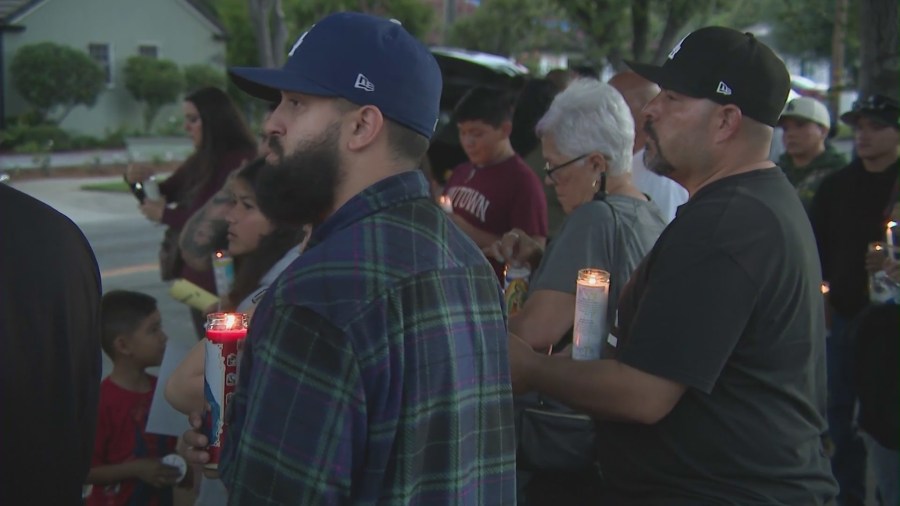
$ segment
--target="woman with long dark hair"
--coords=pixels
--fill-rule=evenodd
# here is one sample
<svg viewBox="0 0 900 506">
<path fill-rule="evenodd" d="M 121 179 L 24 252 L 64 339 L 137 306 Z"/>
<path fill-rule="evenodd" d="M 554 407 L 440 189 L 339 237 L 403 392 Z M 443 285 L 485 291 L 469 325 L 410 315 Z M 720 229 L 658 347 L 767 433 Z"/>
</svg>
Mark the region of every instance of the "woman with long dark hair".
<svg viewBox="0 0 900 506">
<path fill-rule="evenodd" d="M 264 159 L 258 159 L 239 171 L 229 183 L 233 204 L 226 217 L 228 224 L 228 252 L 235 258 L 235 279 L 231 291 L 222 299 L 220 309 L 224 311 L 236 311 L 251 314 L 261 295 L 286 267 L 298 257 L 308 235 L 308 229 L 274 223 L 261 213 L 256 201 L 256 183 L 260 168 L 264 165 Z M 185 413 L 203 410 L 204 404 L 205 343 L 202 339 L 194 347 L 168 379 L 165 389 L 166 398 L 173 407 Z M 220 481 L 203 479 L 196 505 L 224 504 L 227 500 L 225 490 Z"/>
<path fill-rule="evenodd" d="M 256 142 L 239 111 L 224 91 L 214 87 L 206 87 L 192 93 L 183 101 L 184 127 L 194 144 L 195 152 L 168 178 L 159 184 L 161 198 L 157 200 L 145 199 L 140 206 L 141 212 L 150 220 L 167 226 L 166 241 L 177 243 L 178 233 L 193 213 L 199 209 L 222 187 L 230 173 L 256 156 Z M 177 249 L 171 248 L 167 257 L 171 262 L 161 260 L 162 279 L 184 278 L 211 292 L 216 292 L 212 269 L 197 270 L 181 262 Z M 129 167 L 125 179 L 130 183 L 145 181 L 152 173 L 145 167 Z M 192 315 L 199 338 L 203 333 L 204 315 L 199 311 L 191 309 Z"/>
</svg>

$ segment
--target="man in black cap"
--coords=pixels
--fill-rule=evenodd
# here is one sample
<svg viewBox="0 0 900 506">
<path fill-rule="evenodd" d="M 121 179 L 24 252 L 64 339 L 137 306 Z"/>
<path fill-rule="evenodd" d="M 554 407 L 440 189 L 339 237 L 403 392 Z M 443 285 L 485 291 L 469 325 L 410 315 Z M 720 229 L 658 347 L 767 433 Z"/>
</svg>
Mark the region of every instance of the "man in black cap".
<svg viewBox="0 0 900 506">
<path fill-rule="evenodd" d="M 825 505 L 837 492 L 823 448 L 825 391 L 824 319 L 819 288 L 821 280 L 811 227 L 796 193 L 781 171 L 767 160 L 774 128 L 789 92 L 789 74 L 775 54 L 751 35 L 718 26 L 693 31 L 673 49 L 662 67 L 629 63 L 637 73 L 659 84 L 663 91 L 646 106 L 647 167 L 674 180 L 689 191 L 690 198 L 631 277 L 620 298 L 616 326 L 607 338 L 602 360 L 578 362 L 536 354 L 515 337 L 509 341 L 515 391 L 534 389 L 594 415 L 598 420 L 598 455 L 610 504 L 673 505 L 720 504 Z"/>
<path fill-rule="evenodd" d="M 865 256 L 869 242 L 885 241 L 891 212 L 898 199 L 898 187 L 900 135 L 900 107 L 896 100 L 882 95 L 873 95 L 855 103 L 852 109 L 841 116 L 841 120 L 853 127 L 856 157 L 850 164 L 825 179 L 813 199 L 810 216 L 817 239 L 824 280 L 830 283 L 826 310 L 830 316 L 830 331 L 827 342 L 829 403 L 828 408 L 829 434 L 834 444 L 833 469 L 841 488 L 840 505 L 862 504 L 865 497 L 865 448 L 856 430 L 855 419 L 857 396 L 852 369 L 854 344 L 851 331 L 856 318 L 869 302 L 868 277 L 865 267 Z"/>
</svg>

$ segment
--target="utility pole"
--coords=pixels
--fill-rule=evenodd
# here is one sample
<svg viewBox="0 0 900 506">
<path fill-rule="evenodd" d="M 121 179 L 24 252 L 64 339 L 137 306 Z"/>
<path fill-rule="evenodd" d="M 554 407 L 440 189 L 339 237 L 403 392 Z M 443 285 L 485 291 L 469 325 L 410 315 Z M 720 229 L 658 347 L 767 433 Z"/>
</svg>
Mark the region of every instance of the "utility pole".
<svg viewBox="0 0 900 506">
<path fill-rule="evenodd" d="M 832 118 L 838 118 L 840 111 L 840 96 L 843 86 L 843 71 L 845 64 L 845 45 L 848 11 L 848 0 L 836 0 L 835 5 L 834 24 L 832 36 L 831 67 L 829 92 L 828 93 L 828 104 L 830 112 Z"/>
</svg>

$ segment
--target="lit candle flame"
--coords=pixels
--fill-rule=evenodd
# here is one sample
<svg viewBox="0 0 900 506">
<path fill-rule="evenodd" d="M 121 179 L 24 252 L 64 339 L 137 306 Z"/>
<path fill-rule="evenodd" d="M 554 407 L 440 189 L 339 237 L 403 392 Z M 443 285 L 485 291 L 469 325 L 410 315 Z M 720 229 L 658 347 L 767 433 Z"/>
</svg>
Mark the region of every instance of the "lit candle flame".
<svg viewBox="0 0 900 506">
<path fill-rule="evenodd" d="M 889 221 L 887 224 L 887 229 L 890 229 L 896 226 L 897 224 L 897 223 L 893 221 Z"/>
<path fill-rule="evenodd" d="M 597 282 L 597 277 L 593 275 L 591 275 L 588 279 L 588 283 L 592 285 L 596 285 L 598 281 Z"/>
<path fill-rule="evenodd" d="M 877 244 L 874 246 L 874 250 L 877 251 L 882 251 L 884 248 L 880 245 L 882 244 Z"/>
<path fill-rule="evenodd" d="M 227 330 L 231 330 L 235 328 L 235 325 L 237 321 L 236 315 L 232 314 L 228 314 L 225 318 L 225 326 Z"/>
<path fill-rule="evenodd" d="M 829 293 L 830 289 L 830 286 L 828 282 L 822 282 L 820 286 L 820 290 L 823 295 Z"/>
<path fill-rule="evenodd" d="M 224 257 L 224 252 L 220 250 L 217 250 L 215 253 L 216 258 L 220 259 Z"/>
</svg>

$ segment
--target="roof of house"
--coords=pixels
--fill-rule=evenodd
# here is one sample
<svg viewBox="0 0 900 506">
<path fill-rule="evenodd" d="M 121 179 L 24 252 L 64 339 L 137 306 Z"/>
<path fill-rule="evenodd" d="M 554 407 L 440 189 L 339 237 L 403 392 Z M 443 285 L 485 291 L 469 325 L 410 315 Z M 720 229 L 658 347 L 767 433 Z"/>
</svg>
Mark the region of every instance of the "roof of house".
<svg viewBox="0 0 900 506">
<path fill-rule="evenodd" d="M 48 0 L 0 0 L 0 26 L 13 22 L 19 15 L 23 14 L 33 7 Z M 183 0 L 198 12 L 219 30 L 222 34 L 226 33 L 226 29 L 211 9 L 206 6 L 202 0 Z"/>
<path fill-rule="evenodd" d="M 44 0 L 0 0 L 0 23 L 4 22 L 8 19 L 15 17 L 18 14 L 26 10 L 33 5 L 38 3 Z"/>
</svg>

